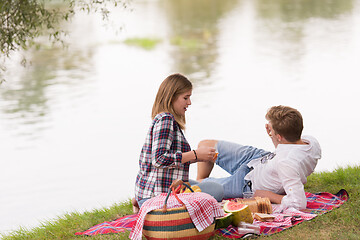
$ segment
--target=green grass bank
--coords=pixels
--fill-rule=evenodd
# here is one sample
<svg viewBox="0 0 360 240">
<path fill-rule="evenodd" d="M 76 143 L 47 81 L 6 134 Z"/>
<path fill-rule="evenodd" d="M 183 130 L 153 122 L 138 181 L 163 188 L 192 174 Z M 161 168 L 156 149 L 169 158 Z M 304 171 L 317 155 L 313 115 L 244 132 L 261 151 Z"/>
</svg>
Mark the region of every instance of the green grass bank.
<svg viewBox="0 0 360 240">
<path fill-rule="evenodd" d="M 353 166 L 355 167 L 339 168 L 332 172 L 325 172 L 315 173 L 308 177 L 308 182 L 305 187 L 306 191 L 311 192 L 324 192 L 336 193 L 341 189 L 345 189 L 348 191 L 350 198 L 343 206 L 328 213 L 317 217 L 310 221 L 301 223 L 297 226 L 266 238 L 269 239 L 360 239 L 360 166 Z M 85 236 L 75 236 L 74 232 L 83 231 L 90 227 L 105 221 L 110 221 L 125 215 L 133 214 L 130 200 L 125 202 L 114 205 L 109 208 L 100 209 L 82 213 L 69 213 L 54 220 L 42 223 L 41 226 L 31 229 L 21 229 L 1 236 L 3 240 L 49 239 L 128 239 L 129 232 L 118 234 L 113 234 L 89 237 Z M 226 239 L 215 235 L 212 239 Z"/>
</svg>

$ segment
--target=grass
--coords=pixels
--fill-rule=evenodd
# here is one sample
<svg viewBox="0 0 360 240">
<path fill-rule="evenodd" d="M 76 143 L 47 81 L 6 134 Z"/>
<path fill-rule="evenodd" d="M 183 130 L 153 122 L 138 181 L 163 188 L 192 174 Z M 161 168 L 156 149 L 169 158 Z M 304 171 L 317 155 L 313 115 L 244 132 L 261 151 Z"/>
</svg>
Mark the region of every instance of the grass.
<svg viewBox="0 0 360 240">
<path fill-rule="evenodd" d="M 23 240 L 33 240 L 37 239 L 41 240 L 50 239 L 81 239 L 86 237 L 74 236 L 75 232 L 87 230 L 90 227 L 106 221 L 110 221 L 126 215 L 132 214 L 132 208 L 130 200 L 119 204 L 116 204 L 109 208 L 97 209 L 90 212 L 78 213 L 77 212 L 66 214 L 52 221 L 48 221 L 41 224 L 41 226 L 29 230 L 22 228 L 7 235 L 2 236 L 2 239 Z M 91 239 L 128 239 L 128 232 L 121 234 L 114 234 L 91 237 Z"/>
<path fill-rule="evenodd" d="M 268 237 L 266 239 L 356 239 L 360 239 L 360 212 L 359 208 L 360 202 L 360 165 L 355 167 L 339 168 L 332 172 L 327 172 L 315 173 L 308 177 L 308 182 L 305 187 L 306 191 L 315 193 L 324 191 L 334 193 L 338 192 L 342 188 L 348 191 L 350 198 L 343 206 L 328 213 L 317 217 L 310 221 L 302 223 L 295 227 Z M 89 237 L 79 236 L 75 236 L 74 232 L 83 231 L 97 224 L 115 219 L 125 215 L 133 214 L 130 200 L 111 207 L 84 213 L 69 213 L 53 221 L 44 223 L 40 226 L 32 229 L 20 229 L 9 234 L 2 236 L 4 240 L 47 239 L 90 239 Z M 124 233 L 103 235 L 91 237 L 91 239 L 128 239 L 129 232 Z M 211 239 L 226 239 L 219 236 L 215 236 Z M 261 239 L 266 237 L 259 237 Z"/>
</svg>

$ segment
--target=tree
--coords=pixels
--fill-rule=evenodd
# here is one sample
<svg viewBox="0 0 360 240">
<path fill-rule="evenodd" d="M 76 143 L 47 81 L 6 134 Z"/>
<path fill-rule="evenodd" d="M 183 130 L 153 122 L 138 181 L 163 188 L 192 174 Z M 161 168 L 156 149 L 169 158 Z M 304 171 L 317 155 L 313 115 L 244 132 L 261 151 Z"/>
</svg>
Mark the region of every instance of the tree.
<svg viewBox="0 0 360 240">
<path fill-rule="evenodd" d="M 1 58 L 0 69 L 0 84 L 2 81 L 1 72 L 5 70 L 4 63 L 11 53 L 22 49 L 26 50 L 34 45 L 37 37 L 44 34 L 48 35 L 51 42 L 62 42 L 62 36 L 66 33 L 58 27 L 58 23 L 63 20 L 70 21 L 76 10 L 91 12 L 101 12 L 104 20 L 106 19 L 110 13 L 109 6 L 111 5 L 116 7 L 119 6 L 126 8 L 129 3 L 125 0 L 61 0 L 62 7 L 57 7 L 56 3 L 52 1 L 26 0 L 0 0 L 0 44 Z"/>
</svg>

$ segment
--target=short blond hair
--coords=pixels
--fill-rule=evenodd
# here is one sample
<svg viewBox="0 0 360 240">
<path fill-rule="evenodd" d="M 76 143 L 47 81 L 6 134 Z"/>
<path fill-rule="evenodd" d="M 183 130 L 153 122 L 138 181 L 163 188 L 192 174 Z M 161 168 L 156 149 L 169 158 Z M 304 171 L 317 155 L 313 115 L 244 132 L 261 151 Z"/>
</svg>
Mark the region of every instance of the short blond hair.
<svg viewBox="0 0 360 240">
<path fill-rule="evenodd" d="M 181 116 L 176 113 L 173 108 L 173 103 L 177 98 L 180 95 L 188 91 L 192 90 L 192 84 L 184 75 L 177 73 L 169 76 L 162 82 L 157 93 L 153 106 L 152 111 L 152 119 L 154 119 L 156 115 L 162 112 L 168 112 L 172 114 L 175 118 L 176 122 L 177 122 L 181 129 L 185 129 L 186 120 L 184 116 Z"/>
</svg>

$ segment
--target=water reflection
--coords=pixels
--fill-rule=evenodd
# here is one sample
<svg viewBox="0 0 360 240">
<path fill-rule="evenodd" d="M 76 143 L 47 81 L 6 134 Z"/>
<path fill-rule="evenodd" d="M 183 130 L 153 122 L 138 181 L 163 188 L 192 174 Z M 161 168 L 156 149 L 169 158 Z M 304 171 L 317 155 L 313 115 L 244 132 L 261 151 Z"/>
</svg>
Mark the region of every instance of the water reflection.
<svg viewBox="0 0 360 240">
<path fill-rule="evenodd" d="M 174 59 L 173 67 L 174 71 L 181 72 L 190 77 L 195 82 L 201 82 L 210 77 L 215 70 L 218 56 L 217 39 L 220 31 L 219 26 L 219 21 L 232 9 L 238 4 L 238 0 L 229 0 L 225 1 L 219 0 L 204 0 L 190 1 L 186 0 L 172 1 L 163 0 L 161 4 L 166 15 L 170 33 L 169 39 L 173 47 L 170 54 Z"/>
<path fill-rule="evenodd" d="M 6 105 L 1 108 L 3 112 L 8 118 L 17 120 L 15 124 L 25 124 L 23 125 L 35 124 L 39 125 L 37 130 L 43 129 L 44 126 L 40 127 L 41 123 L 49 121 L 49 115 L 52 109 L 56 108 L 59 99 L 71 96 L 71 92 L 67 91 L 62 93 L 61 86 L 67 86 L 69 90 L 85 84 L 92 79 L 88 77 L 92 67 L 91 59 L 93 54 L 91 49 L 65 49 L 61 47 L 50 47 L 43 45 L 40 50 L 28 52 L 27 60 L 31 63 L 28 67 L 17 73 L 13 73 L 12 78 L 1 87 L 1 96 L 2 100 Z M 24 129 L 16 134 L 25 135 L 39 134 L 29 128 L 29 133 Z"/>
<path fill-rule="evenodd" d="M 347 161 L 355 162 L 356 141 L 351 141 L 354 131 L 329 131 L 337 123 L 346 122 L 348 129 L 358 129 L 359 115 L 354 110 L 359 100 L 356 84 L 360 74 L 357 65 L 360 56 L 359 3 L 351 0 L 329 1 L 320 6 L 320 1 L 295 0 L 290 1 L 228 0 L 157 0 L 153 1 L 141 1 L 134 7 L 135 11 L 125 17 L 126 28 L 118 37 L 101 30 L 97 17 L 80 18 L 68 26 L 71 32 L 69 49 L 43 47 L 40 51 L 28 53 L 28 60 L 33 62 L 29 68 L 15 67 L 8 79 L 0 88 L 0 141 L 2 145 L 3 172 L 0 176 L 0 190 L 5 198 L 0 198 L 0 231 L 26 224 L 38 225 L 38 220 L 58 215 L 65 211 L 99 208 L 99 204 L 105 206 L 133 196 L 133 184 L 138 168 L 137 160 L 149 122 L 149 113 L 157 88 L 164 76 L 173 71 L 181 72 L 189 76 L 197 85 L 189 115 L 186 136 L 193 147 L 204 138 L 220 138 L 258 146 L 269 150 L 273 148 L 270 141 L 266 141 L 263 128 L 264 113 L 270 105 L 285 104 L 299 108 L 305 116 L 308 132 L 319 138 L 324 151 L 323 159 L 319 163 L 320 170 L 331 170 L 337 165 L 345 165 Z M 154 37 L 163 39 L 152 51 L 127 46 L 122 40 L 133 37 L 148 39 Z M 292 77 L 300 82 L 289 82 L 287 77 Z M 335 139 L 351 139 L 345 142 L 331 140 Z M 28 141 L 36 136 L 41 136 L 35 141 Z M 338 149 L 354 150 L 344 152 Z M 13 134 L 26 135 L 20 137 Z"/>
<path fill-rule="evenodd" d="M 278 52 L 271 52 L 271 54 L 275 55 L 279 54 L 279 59 L 282 59 L 283 63 L 289 66 L 289 68 L 296 69 L 299 65 L 307 50 L 307 46 L 304 42 L 306 37 L 308 37 L 307 28 L 310 22 L 316 19 L 336 19 L 343 16 L 348 17 L 354 7 L 354 0 L 330 0 L 325 2 L 323 1 L 301 0 L 282 0 L 266 1 L 256 0 L 254 5 L 258 18 L 258 35 L 259 46 L 267 49 L 277 49 Z M 277 47 L 273 48 L 275 44 Z"/>
<path fill-rule="evenodd" d="M 301 0 L 277 0 L 269 1 L 255 0 L 255 7 L 260 17 L 267 20 L 278 19 L 285 23 L 307 20 L 311 18 L 324 18 L 329 19 L 336 18 L 342 15 L 347 14 L 351 12 L 354 6 L 353 5 L 354 0 L 333 0 L 323 1 Z"/>
</svg>

